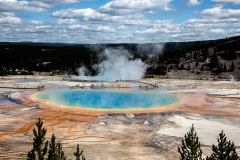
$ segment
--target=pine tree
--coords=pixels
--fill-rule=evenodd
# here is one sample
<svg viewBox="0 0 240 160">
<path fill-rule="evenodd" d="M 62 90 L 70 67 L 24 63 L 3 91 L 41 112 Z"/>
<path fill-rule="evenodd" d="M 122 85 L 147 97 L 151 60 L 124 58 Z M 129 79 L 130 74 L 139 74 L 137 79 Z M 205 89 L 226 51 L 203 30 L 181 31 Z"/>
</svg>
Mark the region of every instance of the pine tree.
<svg viewBox="0 0 240 160">
<path fill-rule="evenodd" d="M 186 133 L 183 140 L 182 138 L 182 146 L 180 147 L 178 147 L 178 151 L 180 154 L 180 160 L 202 160 L 202 150 L 200 144 L 199 139 L 196 132 L 195 131 L 193 124 L 191 128 L 190 126 L 190 132 L 187 132 L 187 135 Z"/>
<path fill-rule="evenodd" d="M 32 150 L 28 152 L 27 157 L 28 157 L 27 160 L 36 160 L 36 155 L 33 149 Z"/>
<path fill-rule="evenodd" d="M 57 145 L 57 151 L 58 159 L 61 160 L 67 160 L 67 155 L 66 157 L 62 149 L 62 145 L 63 144 L 59 143 Z"/>
<path fill-rule="evenodd" d="M 54 136 L 54 132 L 52 135 L 51 142 L 49 146 L 48 155 L 48 160 L 58 160 L 57 148 L 57 144 L 55 142 L 56 137 Z"/>
<path fill-rule="evenodd" d="M 39 119 L 37 123 L 36 124 L 37 128 L 37 132 L 34 128 L 33 132 L 34 134 L 33 144 L 33 148 L 30 152 L 29 150 L 27 157 L 28 155 L 28 160 L 44 160 L 44 156 L 46 155 L 48 148 L 48 141 L 45 142 L 46 129 L 42 128 L 43 123 L 39 117 Z"/>
<path fill-rule="evenodd" d="M 77 150 L 78 151 L 74 152 L 75 157 L 76 155 L 76 160 L 81 160 L 81 154 L 82 156 L 82 160 L 85 160 L 85 158 L 83 154 L 82 155 L 83 151 L 81 150 L 80 152 L 79 145 L 77 145 Z"/>
<path fill-rule="evenodd" d="M 238 154 L 236 152 L 236 148 L 234 144 L 234 142 L 228 141 L 227 142 L 227 138 L 223 132 L 222 130 L 220 134 L 219 133 L 219 138 L 216 140 L 218 140 L 218 144 L 216 147 L 213 143 L 212 148 L 212 150 L 213 152 L 210 157 L 207 157 L 207 160 L 237 160 L 238 158 Z"/>
</svg>

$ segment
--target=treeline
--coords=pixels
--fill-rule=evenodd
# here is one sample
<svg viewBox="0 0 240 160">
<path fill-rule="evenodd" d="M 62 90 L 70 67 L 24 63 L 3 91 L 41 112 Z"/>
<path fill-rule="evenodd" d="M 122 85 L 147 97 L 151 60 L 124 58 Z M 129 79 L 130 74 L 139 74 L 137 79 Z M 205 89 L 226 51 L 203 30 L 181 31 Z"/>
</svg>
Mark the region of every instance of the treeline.
<svg viewBox="0 0 240 160">
<path fill-rule="evenodd" d="M 27 70 L 28 73 L 33 71 L 46 72 L 50 72 L 55 70 L 59 70 L 62 72 L 66 72 L 76 74 L 76 70 L 79 66 L 83 65 L 87 67 L 91 70 L 92 65 L 98 62 L 98 58 L 95 52 L 88 49 L 82 45 L 76 46 L 46 46 L 24 45 L 14 45 L 8 44 L 10 45 L 0 45 L 0 69 L 5 70 L 6 74 L 18 74 L 16 69 L 21 70 Z"/>
<path fill-rule="evenodd" d="M 100 53 L 105 47 L 113 47 L 111 48 L 122 47 L 128 50 L 131 55 L 132 53 L 132 59 L 140 58 L 140 59 L 151 66 L 147 69 L 147 74 L 163 75 L 166 74 L 166 68 L 182 70 L 185 69 L 189 70 L 194 67 L 190 66 L 194 61 L 195 68 L 201 70 L 208 70 L 219 69 L 215 72 L 230 71 L 234 70 L 235 66 L 227 64 L 220 63 L 220 59 L 227 60 L 232 60 L 236 59 L 238 55 L 237 51 L 240 51 L 240 36 L 237 36 L 218 40 L 206 41 L 182 42 L 172 42 L 164 44 L 159 43 L 139 44 L 107 44 L 85 45 L 76 44 L 72 45 L 62 44 L 28 43 L 0 43 L 0 76 L 11 74 L 33 74 L 33 71 L 44 72 L 52 72 L 52 74 L 61 73 L 65 72 L 65 73 L 77 75 L 76 69 L 84 65 L 88 70 L 90 75 L 96 75 L 98 71 L 92 67 L 105 59 Z M 157 45 L 164 45 L 163 50 L 159 48 L 159 52 L 155 50 L 158 49 L 153 47 Z M 205 62 L 207 58 L 211 59 L 209 64 L 202 65 L 201 63 Z M 154 56 L 150 58 L 148 56 L 154 52 L 155 52 Z"/>
<path fill-rule="evenodd" d="M 234 71 L 236 66 L 233 62 L 240 54 L 240 36 L 236 36 L 234 37 L 228 38 L 212 41 L 197 41 L 189 43 L 183 42 L 178 45 L 178 43 L 167 43 L 164 52 L 159 56 L 158 61 L 158 67 L 153 67 L 149 69 L 153 74 L 166 74 L 166 69 L 185 70 L 191 70 L 196 69 L 200 72 L 205 70 L 212 71 L 213 74 L 218 74 L 225 71 L 230 72 Z M 209 63 L 205 63 L 209 59 Z"/>
<path fill-rule="evenodd" d="M 103 61 L 105 57 L 101 53 L 104 49 L 108 47 L 115 48 L 121 47 L 128 50 L 131 55 L 132 53 L 134 59 L 139 58 L 143 60 L 146 59 L 147 54 L 140 53 L 135 51 L 137 44 L 108 44 L 86 45 L 50 45 L 52 44 L 47 45 L 35 43 L 0 43 L 0 76 L 5 75 L 24 74 L 33 74 L 33 71 L 42 72 L 52 72 L 53 74 L 60 73 L 74 74 L 76 75 L 78 74 L 76 70 L 82 66 L 86 67 L 89 72 L 88 75 L 96 75 L 98 71 L 93 66 Z"/>
</svg>

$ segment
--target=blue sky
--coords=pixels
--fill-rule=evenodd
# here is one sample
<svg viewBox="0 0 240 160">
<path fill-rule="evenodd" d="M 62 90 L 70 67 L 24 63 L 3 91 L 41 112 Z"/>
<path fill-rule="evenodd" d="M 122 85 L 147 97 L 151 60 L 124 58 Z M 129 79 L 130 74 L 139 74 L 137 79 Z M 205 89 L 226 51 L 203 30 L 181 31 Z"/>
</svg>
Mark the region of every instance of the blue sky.
<svg viewBox="0 0 240 160">
<path fill-rule="evenodd" d="M 0 41 L 4 42 L 9 41 L 19 42 L 20 41 L 47 42 L 82 43 L 146 43 L 173 42 L 216 39 L 240 35 L 240 0 L 0 0 Z"/>
</svg>

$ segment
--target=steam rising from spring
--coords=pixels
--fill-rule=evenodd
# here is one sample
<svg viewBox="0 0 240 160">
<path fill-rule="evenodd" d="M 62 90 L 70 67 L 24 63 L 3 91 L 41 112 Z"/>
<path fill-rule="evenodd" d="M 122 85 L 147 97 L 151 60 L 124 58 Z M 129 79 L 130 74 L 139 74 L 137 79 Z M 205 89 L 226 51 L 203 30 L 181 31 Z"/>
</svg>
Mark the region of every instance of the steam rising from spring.
<svg viewBox="0 0 240 160">
<path fill-rule="evenodd" d="M 137 51 L 137 52 L 141 54 L 141 56 L 147 56 L 147 60 L 152 61 L 156 60 L 158 57 L 160 53 L 161 55 L 163 48 L 164 50 L 165 44 L 159 43 L 149 43 L 147 44 L 141 44 L 137 45 L 136 49 Z M 150 53 L 148 54 L 146 55 L 146 53 Z"/>
<path fill-rule="evenodd" d="M 119 48 L 105 48 L 101 53 L 102 56 L 106 58 L 99 64 L 93 66 L 93 68 L 99 71 L 98 75 L 90 78 L 88 79 L 95 80 L 103 80 L 107 81 L 122 80 L 138 80 L 142 78 L 144 76 L 147 65 L 140 59 L 133 59 L 133 56 L 127 50 L 122 47 L 117 47 Z M 87 72 L 87 69 L 83 66 L 77 70 L 80 76 L 85 76 Z"/>
<path fill-rule="evenodd" d="M 148 64 L 144 63 L 141 59 L 134 59 L 133 55 L 126 49 L 125 48 L 121 46 L 113 48 L 109 47 L 107 47 L 104 45 L 89 45 L 87 47 L 94 51 L 98 53 L 99 58 L 103 60 L 100 64 L 97 64 L 93 66 L 93 70 L 94 69 L 98 71 L 98 75 L 93 77 L 85 77 L 80 79 L 91 80 L 101 80 L 105 81 L 126 80 L 137 80 L 142 79 L 144 75 Z M 159 54 L 161 54 L 164 47 L 164 44 L 140 44 L 136 46 L 135 51 L 143 57 L 145 57 L 146 62 L 150 61 L 155 60 L 158 58 Z M 80 76 L 84 76 L 89 75 L 89 71 L 87 70 L 85 66 L 83 66 L 77 70 Z"/>
</svg>

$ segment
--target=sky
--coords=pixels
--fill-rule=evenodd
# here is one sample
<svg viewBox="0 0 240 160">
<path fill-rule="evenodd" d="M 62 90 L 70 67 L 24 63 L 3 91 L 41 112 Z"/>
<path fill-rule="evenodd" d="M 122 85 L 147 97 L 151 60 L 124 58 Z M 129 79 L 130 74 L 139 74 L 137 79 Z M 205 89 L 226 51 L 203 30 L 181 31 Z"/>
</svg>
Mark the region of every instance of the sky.
<svg viewBox="0 0 240 160">
<path fill-rule="evenodd" d="M 0 42 L 53 42 L 90 44 L 99 43 L 152 43 L 175 42 L 202 40 L 218 39 L 240 35 L 240 0 L 0 0 Z"/>
</svg>

